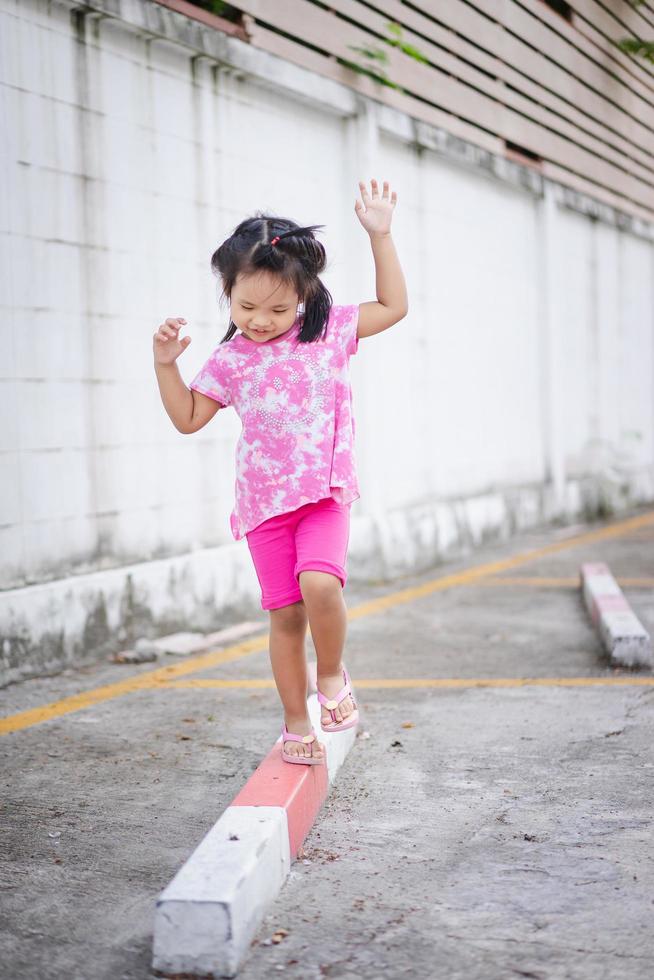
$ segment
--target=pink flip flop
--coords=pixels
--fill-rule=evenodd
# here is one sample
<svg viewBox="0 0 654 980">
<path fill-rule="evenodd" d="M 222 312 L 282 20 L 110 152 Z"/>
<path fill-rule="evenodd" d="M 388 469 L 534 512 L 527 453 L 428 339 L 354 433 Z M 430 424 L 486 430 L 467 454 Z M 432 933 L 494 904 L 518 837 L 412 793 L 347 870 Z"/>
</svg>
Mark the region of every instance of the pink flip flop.
<svg viewBox="0 0 654 980">
<path fill-rule="evenodd" d="M 328 698 L 317 688 L 317 696 L 318 700 L 330 713 L 333 723 L 327 726 L 323 724 L 321 719 L 321 729 L 325 732 L 337 732 L 344 731 L 356 726 L 359 720 L 359 715 L 351 688 L 351 684 L 349 674 L 343 665 L 343 675 L 345 682 L 344 686 L 333 699 Z M 345 721 L 339 722 L 335 718 L 334 709 L 349 695 L 355 708 Z"/>
<path fill-rule="evenodd" d="M 296 755 L 290 755 L 284 749 L 284 742 L 290 740 L 310 744 L 318 739 L 313 726 L 309 735 L 301 736 L 288 732 L 285 722 L 282 728 L 281 754 L 284 761 L 289 763 L 296 764 L 312 765 L 325 763 L 325 754 L 321 759 L 313 756 L 307 757 L 303 757 Z"/>
</svg>

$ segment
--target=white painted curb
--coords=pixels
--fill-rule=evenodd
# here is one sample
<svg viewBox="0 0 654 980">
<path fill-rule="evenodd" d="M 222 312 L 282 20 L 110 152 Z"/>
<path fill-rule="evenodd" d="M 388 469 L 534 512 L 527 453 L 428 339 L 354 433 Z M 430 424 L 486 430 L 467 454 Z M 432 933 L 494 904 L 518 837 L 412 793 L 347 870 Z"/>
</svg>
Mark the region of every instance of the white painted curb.
<svg viewBox="0 0 654 980">
<path fill-rule="evenodd" d="M 652 667 L 652 643 L 649 635 L 629 606 L 623 593 L 612 575 L 608 566 L 603 563 L 583 563 L 580 569 L 580 580 L 583 598 L 592 621 L 598 630 L 603 645 L 609 655 L 612 664 L 627 667 Z"/>
<path fill-rule="evenodd" d="M 287 877 L 292 862 L 287 811 L 283 806 L 233 805 L 225 810 L 156 901 L 152 969 L 161 975 L 182 974 L 201 977 L 234 977 L 247 954 L 256 931 Z M 357 726 L 339 734 L 322 732 L 320 728 L 320 706 L 315 693 L 307 698 L 310 716 L 319 738 L 325 745 L 328 758 L 326 785 L 330 785 L 356 739 Z M 304 770 L 317 767 L 291 767 Z M 307 788 L 307 800 L 312 792 Z M 280 766 L 288 765 L 280 759 Z"/>
<path fill-rule="evenodd" d="M 197 976 L 233 977 L 269 905 L 277 895 L 290 869 L 289 841 L 286 814 L 282 807 L 228 807 L 159 897 L 156 908 L 152 967 L 166 974 L 185 973 Z"/>
</svg>

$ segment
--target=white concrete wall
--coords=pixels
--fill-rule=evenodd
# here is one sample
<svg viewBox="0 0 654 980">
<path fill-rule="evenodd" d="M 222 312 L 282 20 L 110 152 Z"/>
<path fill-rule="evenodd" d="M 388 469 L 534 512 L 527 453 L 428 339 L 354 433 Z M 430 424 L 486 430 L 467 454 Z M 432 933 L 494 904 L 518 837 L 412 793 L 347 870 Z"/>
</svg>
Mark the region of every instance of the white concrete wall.
<svg viewBox="0 0 654 980">
<path fill-rule="evenodd" d="M 324 280 L 340 304 L 374 300 L 374 270 L 368 240 L 353 211 L 358 179 L 387 178 L 399 194 L 393 232 L 409 286 L 410 316 L 383 335 L 363 340 L 351 364 L 362 498 L 353 505 L 349 574 L 377 578 L 429 565 L 486 537 L 552 518 L 569 518 L 607 503 L 616 508 L 654 499 L 654 318 L 652 229 L 639 223 L 621 231 L 619 217 L 584 200 L 524 169 L 465 146 L 323 79 L 198 26 L 190 44 L 184 18 L 147 2 L 95 3 L 118 16 L 85 17 L 69 2 L 0 0 L 0 110 L 3 120 L 0 247 L 1 296 L 0 507 L 0 628 L 6 679 L 92 658 L 141 632 L 217 626 L 228 610 L 259 609 L 257 584 L 244 541 L 234 545 L 229 528 L 238 419 L 229 409 L 191 437 L 176 433 L 161 404 L 152 365 L 152 335 L 165 316 L 186 316 L 193 341 L 178 363 L 188 382 L 221 338 L 229 322 L 208 267 L 211 253 L 238 221 L 260 207 L 305 223 L 322 222 L 330 264 Z M 207 548 L 215 561 L 216 583 L 189 585 L 206 565 Z M 158 595 L 163 566 L 175 577 L 178 598 Z M 79 611 L 65 619 L 62 593 Z"/>
</svg>

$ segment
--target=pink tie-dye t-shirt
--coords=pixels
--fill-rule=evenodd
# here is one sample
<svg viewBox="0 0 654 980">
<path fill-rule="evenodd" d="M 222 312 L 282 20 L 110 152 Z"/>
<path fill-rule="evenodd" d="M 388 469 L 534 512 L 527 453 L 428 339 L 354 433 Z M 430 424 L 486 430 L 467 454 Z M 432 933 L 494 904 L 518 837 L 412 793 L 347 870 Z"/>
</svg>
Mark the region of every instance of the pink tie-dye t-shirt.
<svg viewBox="0 0 654 980">
<path fill-rule="evenodd" d="M 329 496 L 346 505 L 360 496 L 354 456 L 354 423 L 348 365 L 350 356 L 357 351 L 358 305 L 332 306 L 324 338 L 303 344 L 298 338 L 300 325 L 298 318 L 287 332 L 260 344 L 239 332 L 216 348 L 189 386 L 226 406 L 233 405 L 243 425 L 236 449 L 235 505 L 230 518 L 231 530 L 236 541 L 269 518 Z"/>
</svg>

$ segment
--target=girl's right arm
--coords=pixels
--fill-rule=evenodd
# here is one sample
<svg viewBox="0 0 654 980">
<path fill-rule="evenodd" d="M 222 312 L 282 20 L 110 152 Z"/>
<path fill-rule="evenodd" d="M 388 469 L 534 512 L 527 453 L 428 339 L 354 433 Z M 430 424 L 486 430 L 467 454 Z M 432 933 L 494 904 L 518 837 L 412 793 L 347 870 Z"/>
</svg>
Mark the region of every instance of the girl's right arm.
<svg viewBox="0 0 654 980">
<path fill-rule="evenodd" d="M 179 341 L 178 335 L 181 324 L 187 322 L 182 318 L 168 318 L 158 329 L 153 338 L 154 364 L 161 397 L 166 411 L 177 430 L 185 434 L 189 434 L 197 431 L 209 422 L 221 406 L 219 402 L 189 388 L 184 384 L 175 361 L 186 348 L 192 339 L 188 336 Z"/>
</svg>

